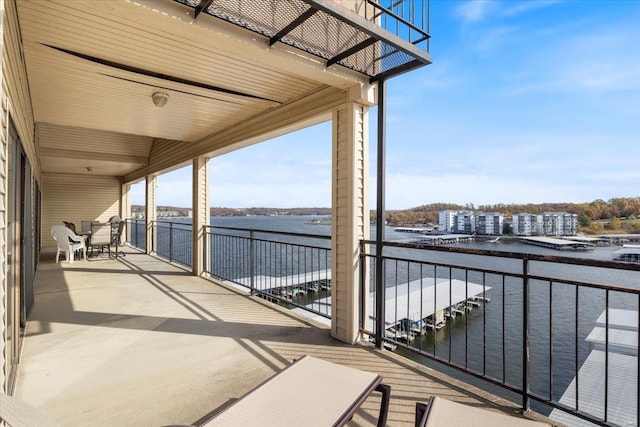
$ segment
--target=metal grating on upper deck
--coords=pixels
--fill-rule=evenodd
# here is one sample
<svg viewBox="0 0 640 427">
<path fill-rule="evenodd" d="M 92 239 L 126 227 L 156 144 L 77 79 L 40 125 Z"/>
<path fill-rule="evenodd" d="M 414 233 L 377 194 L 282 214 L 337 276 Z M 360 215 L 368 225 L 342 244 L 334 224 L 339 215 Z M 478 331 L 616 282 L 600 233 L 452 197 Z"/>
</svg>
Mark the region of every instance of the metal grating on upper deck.
<svg viewBox="0 0 640 427">
<path fill-rule="evenodd" d="M 372 82 L 390 77 L 432 63 L 429 53 L 428 14 L 428 0 L 354 0 L 347 3 L 328 0 L 174 0 L 194 8 L 196 18 L 202 12 L 252 31 L 268 39 L 269 44 L 284 43 L 326 60 L 327 67 L 338 64 L 368 76 Z"/>
</svg>

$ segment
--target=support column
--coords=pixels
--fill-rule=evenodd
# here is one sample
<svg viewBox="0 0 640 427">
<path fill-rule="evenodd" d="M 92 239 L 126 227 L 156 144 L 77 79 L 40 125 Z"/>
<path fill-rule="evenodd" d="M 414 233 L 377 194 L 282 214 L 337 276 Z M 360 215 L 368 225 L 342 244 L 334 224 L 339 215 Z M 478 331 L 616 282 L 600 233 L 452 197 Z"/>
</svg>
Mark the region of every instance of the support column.
<svg viewBox="0 0 640 427">
<path fill-rule="evenodd" d="M 146 176 L 145 208 L 146 242 L 146 253 L 149 254 L 155 252 L 154 247 L 156 241 L 153 223 L 156 219 L 156 199 L 157 177 L 154 175 Z"/>
<path fill-rule="evenodd" d="M 130 196 L 131 184 L 123 184 L 121 189 L 120 212 L 120 216 L 123 221 L 131 220 L 131 209 Z M 127 237 L 130 235 L 131 231 L 129 226 L 127 226 L 124 234 L 121 238 L 122 243 L 131 240 Z"/>
<path fill-rule="evenodd" d="M 368 190 L 368 106 L 358 102 L 351 102 L 333 112 L 332 185 L 332 287 L 331 293 L 332 301 L 332 315 L 331 324 L 332 336 L 348 343 L 356 343 L 360 337 L 359 327 L 361 310 L 360 255 L 360 240 L 369 239 L 370 229 Z M 362 266 L 365 277 L 365 289 L 364 294 L 368 296 L 368 268 Z M 364 301 L 363 307 L 366 313 L 368 301 Z"/>
<path fill-rule="evenodd" d="M 192 194 L 192 234 L 193 238 L 192 247 L 192 271 L 194 275 L 199 276 L 205 271 L 210 271 L 210 267 L 209 263 L 210 255 L 206 239 L 205 226 L 209 225 L 210 219 L 209 196 L 209 159 L 205 157 L 198 157 L 193 159 L 193 164 L 192 169 L 193 173 L 192 180 L 193 189 Z"/>
</svg>

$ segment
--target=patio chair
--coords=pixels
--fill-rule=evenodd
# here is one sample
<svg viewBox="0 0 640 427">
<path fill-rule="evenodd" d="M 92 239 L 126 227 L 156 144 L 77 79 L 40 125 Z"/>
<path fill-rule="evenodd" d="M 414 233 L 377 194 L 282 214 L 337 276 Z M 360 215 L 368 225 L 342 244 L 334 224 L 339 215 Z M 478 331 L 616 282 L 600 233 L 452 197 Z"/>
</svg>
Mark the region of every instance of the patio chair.
<svg viewBox="0 0 640 427">
<path fill-rule="evenodd" d="M 71 222 L 63 221 L 63 223 L 66 227 L 70 229 L 75 233 L 77 233 L 76 229 L 75 224 Z"/>
<path fill-rule="evenodd" d="M 71 229 L 63 225 L 54 225 L 51 229 L 51 235 L 57 243 L 56 263 L 58 263 L 60 253 L 64 251 L 67 262 L 73 263 L 75 256 L 75 251 L 82 249 L 83 257 L 86 261 L 86 247 L 84 238 L 75 234 Z"/>
<path fill-rule="evenodd" d="M 91 231 L 91 225 L 92 221 L 88 220 L 82 220 L 81 223 L 81 232 L 86 233 L 90 233 Z"/>
<path fill-rule="evenodd" d="M 486 427 L 536 427 L 549 426 L 549 424 L 500 413 L 455 402 L 435 396 L 431 396 L 427 403 L 417 402 L 415 424 L 416 427 L 433 427 L 458 425 L 463 426 Z"/>
<path fill-rule="evenodd" d="M 62 425 L 35 408 L 16 398 L 0 392 L 0 421 L 12 427 L 58 427 Z"/>
<path fill-rule="evenodd" d="M 112 223 L 112 245 L 115 245 L 115 257 L 122 256 L 126 256 L 126 254 L 118 250 L 119 244 L 120 246 L 122 242 L 122 238 L 124 231 L 125 221 L 120 221 L 116 223 L 117 224 Z"/>
<path fill-rule="evenodd" d="M 95 248 L 99 249 L 101 253 L 107 248 L 110 259 L 111 255 L 112 233 L 111 234 L 112 227 L 110 223 L 105 223 L 93 222 L 91 225 L 91 233 L 89 246 L 92 253 Z"/>
</svg>

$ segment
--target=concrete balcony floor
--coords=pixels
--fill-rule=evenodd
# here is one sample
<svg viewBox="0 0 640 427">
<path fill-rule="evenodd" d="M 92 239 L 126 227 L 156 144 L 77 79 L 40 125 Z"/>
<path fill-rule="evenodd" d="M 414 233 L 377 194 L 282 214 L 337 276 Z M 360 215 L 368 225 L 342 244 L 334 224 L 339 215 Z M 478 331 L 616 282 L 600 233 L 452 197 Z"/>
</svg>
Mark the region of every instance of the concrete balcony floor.
<svg viewBox="0 0 640 427">
<path fill-rule="evenodd" d="M 173 424 L 197 424 L 285 367 L 293 360 L 306 354 L 359 369 L 380 373 L 392 391 L 388 426 L 413 426 L 415 402 L 434 394 L 457 401 L 515 414 L 516 410 L 505 401 L 390 352 L 383 352 L 364 345 L 351 346 L 331 338 L 329 329 L 278 306 L 199 277 L 158 259 L 127 248 L 127 257 L 56 263 L 51 253 L 43 253 L 36 278 L 35 303 L 28 320 L 19 368 L 15 395 L 68 426 L 165 426 Z M 374 392 L 349 424 L 353 426 L 375 425 L 380 395 Z M 287 402 L 280 402 L 274 395 L 276 410 L 287 411 Z"/>
</svg>

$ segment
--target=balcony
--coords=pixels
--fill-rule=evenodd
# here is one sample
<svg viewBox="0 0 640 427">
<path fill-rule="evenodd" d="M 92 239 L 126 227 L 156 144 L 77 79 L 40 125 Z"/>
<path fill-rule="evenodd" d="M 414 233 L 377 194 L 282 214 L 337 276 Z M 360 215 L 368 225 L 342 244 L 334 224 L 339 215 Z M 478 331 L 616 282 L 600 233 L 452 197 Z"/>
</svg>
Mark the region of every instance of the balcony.
<svg viewBox="0 0 640 427">
<path fill-rule="evenodd" d="M 56 264 L 51 253 L 43 254 L 36 282 L 36 302 L 27 326 L 16 391 L 17 396 L 36 406 L 66 425 L 149 425 L 192 424 L 207 417 L 304 354 L 308 354 L 337 363 L 379 373 L 392 388 L 388 425 L 413 425 L 415 402 L 434 394 L 453 400 L 516 414 L 516 407 L 504 400 L 388 351 L 379 351 L 368 345 L 348 345 L 332 338 L 328 327 L 259 298 L 193 275 L 177 266 L 127 247 L 125 257 Z M 371 425 L 377 414 L 378 396 L 371 396 L 349 425 Z M 287 402 L 277 402 L 280 411 L 287 411 Z"/>
</svg>

